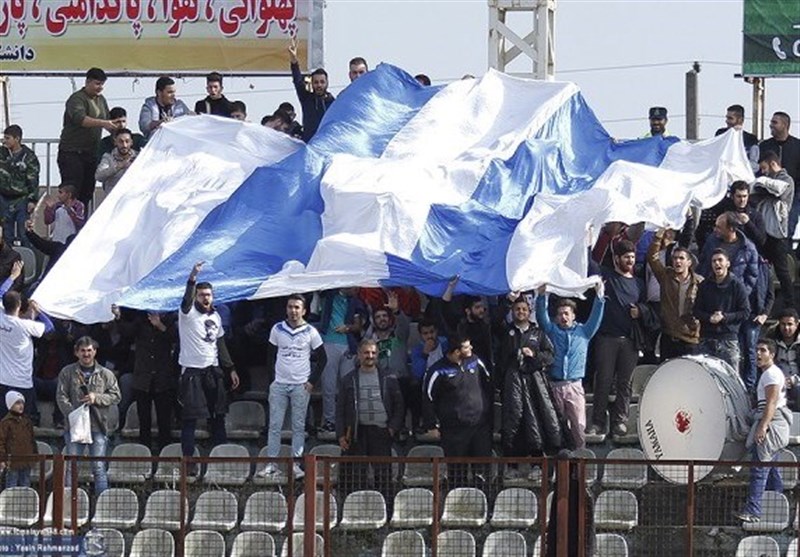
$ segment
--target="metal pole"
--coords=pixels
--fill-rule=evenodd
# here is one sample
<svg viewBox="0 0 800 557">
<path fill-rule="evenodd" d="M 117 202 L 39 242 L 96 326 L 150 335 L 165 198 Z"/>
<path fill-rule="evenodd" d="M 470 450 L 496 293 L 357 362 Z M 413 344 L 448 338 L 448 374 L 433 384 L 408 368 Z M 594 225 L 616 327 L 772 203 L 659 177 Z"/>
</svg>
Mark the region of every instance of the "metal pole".
<svg viewBox="0 0 800 557">
<path fill-rule="evenodd" d="M 315 543 L 316 539 L 316 461 L 315 455 L 309 454 L 304 457 L 305 469 L 304 487 L 305 495 L 303 551 L 304 557 L 314 557 L 316 553 Z"/>
<path fill-rule="evenodd" d="M 685 96 L 686 128 L 686 140 L 695 140 L 699 139 L 699 99 L 698 76 L 700 69 L 700 64 L 695 61 L 691 69 L 685 75 Z"/>
<path fill-rule="evenodd" d="M 7 76 L 0 76 L 0 96 L 2 97 L 3 107 L 3 129 L 11 124 L 10 117 L 10 108 L 9 85 Z"/>
<path fill-rule="evenodd" d="M 753 124 L 752 133 L 760 140 L 764 138 L 765 109 L 765 78 L 755 77 L 751 82 L 753 87 L 752 98 L 752 102 Z"/>
</svg>

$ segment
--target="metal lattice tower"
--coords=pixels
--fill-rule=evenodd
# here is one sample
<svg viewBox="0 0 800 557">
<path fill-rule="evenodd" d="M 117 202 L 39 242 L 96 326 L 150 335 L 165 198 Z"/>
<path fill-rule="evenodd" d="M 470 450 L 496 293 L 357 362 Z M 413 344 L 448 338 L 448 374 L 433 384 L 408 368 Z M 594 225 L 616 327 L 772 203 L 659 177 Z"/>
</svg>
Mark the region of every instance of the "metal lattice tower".
<svg viewBox="0 0 800 557">
<path fill-rule="evenodd" d="M 555 72 L 555 51 L 554 36 L 556 0 L 488 0 L 489 12 L 489 67 L 508 73 L 544 80 L 553 80 Z M 522 37 L 509 27 L 507 17 L 510 13 L 529 13 L 532 17 L 532 30 Z M 508 65 L 521 55 L 530 60 L 531 72 L 508 72 Z"/>
</svg>

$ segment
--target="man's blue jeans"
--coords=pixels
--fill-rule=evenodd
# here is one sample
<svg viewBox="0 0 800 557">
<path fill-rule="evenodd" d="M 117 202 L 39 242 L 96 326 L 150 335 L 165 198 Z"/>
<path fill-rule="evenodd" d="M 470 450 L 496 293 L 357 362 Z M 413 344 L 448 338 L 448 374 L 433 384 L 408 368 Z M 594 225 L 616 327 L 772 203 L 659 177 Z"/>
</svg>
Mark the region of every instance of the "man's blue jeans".
<svg viewBox="0 0 800 557">
<path fill-rule="evenodd" d="M 757 373 L 756 362 L 756 345 L 760 334 L 761 328 L 760 324 L 749 319 L 741 324 L 739 332 L 739 341 L 741 354 L 740 375 L 745 385 L 748 392 L 754 392 L 756 384 L 756 377 Z"/>
<path fill-rule="evenodd" d="M 108 439 L 106 435 L 98 431 L 92 431 L 92 444 L 73 443 L 70 439 L 70 432 L 66 430 L 64 434 L 65 446 L 64 454 L 73 456 L 76 455 L 84 455 L 87 451 L 92 458 L 103 458 L 107 456 L 106 454 Z M 103 460 L 94 460 L 91 465 L 93 475 L 95 484 L 95 495 L 98 495 L 108 488 L 108 482 L 106 468 L 106 462 Z M 66 469 L 65 487 L 71 487 L 72 474 L 69 464 Z"/>
<path fill-rule="evenodd" d="M 762 513 L 761 501 L 765 490 L 774 491 L 781 493 L 783 492 L 783 484 L 778 467 L 766 467 L 754 465 L 759 462 L 755 447 L 751 451 L 754 464 L 751 468 L 750 473 L 749 491 L 747 501 L 744 508 L 744 512 L 760 517 Z M 778 460 L 778 453 L 776 453 L 772 460 L 774 462 Z"/>
<path fill-rule="evenodd" d="M 6 481 L 5 488 L 18 487 L 31 487 L 31 468 L 25 467 L 26 468 L 14 469 L 8 469 L 6 473 Z"/>
<path fill-rule="evenodd" d="M 269 418 L 267 456 L 273 458 L 279 455 L 282 426 L 284 422 L 287 409 L 291 405 L 292 453 L 295 458 L 303 457 L 305 434 L 305 423 L 310 394 L 305 388 L 305 384 L 291 384 L 274 382 L 270 385 L 269 396 Z"/>
</svg>

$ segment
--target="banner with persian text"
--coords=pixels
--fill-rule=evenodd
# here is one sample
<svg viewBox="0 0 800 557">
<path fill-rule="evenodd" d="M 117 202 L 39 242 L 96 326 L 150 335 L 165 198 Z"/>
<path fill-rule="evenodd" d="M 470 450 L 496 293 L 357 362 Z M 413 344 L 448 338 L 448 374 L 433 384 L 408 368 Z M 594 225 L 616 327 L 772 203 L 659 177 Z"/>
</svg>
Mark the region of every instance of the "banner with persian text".
<svg viewBox="0 0 800 557">
<path fill-rule="evenodd" d="M 743 62 L 743 75 L 754 77 L 785 76 L 783 77 L 800 76 L 800 0 L 744 0 Z"/>
<path fill-rule="evenodd" d="M 168 73 L 177 74 L 199 74 L 214 70 L 227 74 L 249 75 L 289 73 L 287 47 L 291 38 L 296 36 L 298 43 L 298 57 L 305 68 L 322 65 L 322 0 L 0 0 L 0 74 L 45 74 L 49 73 L 82 74 L 90 67 L 100 67 L 112 74 L 148 75 Z"/>
</svg>

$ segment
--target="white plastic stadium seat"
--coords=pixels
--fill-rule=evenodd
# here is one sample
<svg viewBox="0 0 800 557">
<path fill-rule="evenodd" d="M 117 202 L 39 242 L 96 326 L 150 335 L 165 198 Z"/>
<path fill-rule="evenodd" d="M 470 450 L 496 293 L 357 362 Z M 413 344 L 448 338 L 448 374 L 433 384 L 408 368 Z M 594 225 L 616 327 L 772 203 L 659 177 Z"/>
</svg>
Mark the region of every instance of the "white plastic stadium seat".
<svg viewBox="0 0 800 557">
<path fill-rule="evenodd" d="M 196 530 L 188 533 L 184 540 L 184 553 L 186 557 L 226 557 L 226 549 L 225 540 L 220 532 L 204 530 Z"/>
<path fill-rule="evenodd" d="M 153 528 L 139 531 L 135 536 L 132 545 L 131 552 L 129 557 L 174 557 L 175 553 L 175 543 L 173 537 L 169 532 L 159 529 Z"/>
<path fill-rule="evenodd" d="M 794 466 L 788 467 L 782 467 L 778 469 L 783 483 L 784 489 L 789 491 L 794 489 L 798 481 L 798 472 L 796 455 L 789 450 L 784 448 L 779 451 L 778 458 L 778 462 L 789 463 Z"/>
<path fill-rule="evenodd" d="M 632 373 L 631 382 L 631 401 L 635 402 L 639 400 L 650 378 L 658 367 L 657 365 L 651 364 L 640 364 L 635 367 Z"/>
<path fill-rule="evenodd" d="M 533 491 L 522 488 L 507 488 L 499 493 L 496 498 L 490 524 L 494 528 L 531 528 L 537 520 L 538 503 L 536 495 Z"/>
<path fill-rule="evenodd" d="M 94 515 L 92 519 L 92 526 L 96 528 L 131 529 L 135 528 L 139 514 L 139 501 L 135 492 L 126 488 L 111 488 L 102 492 L 97 500 Z"/>
<path fill-rule="evenodd" d="M 638 522 L 638 503 L 636 497 L 632 492 L 626 491 L 606 491 L 601 493 L 596 502 L 594 514 L 595 516 L 595 525 L 598 530 L 630 530 L 637 526 Z"/>
<path fill-rule="evenodd" d="M 762 512 L 759 522 L 748 522 L 742 523 L 742 527 L 745 531 L 752 532 L 780 532 L 789 526 L 790 518 L 790 510 L 788 500 L 784 494 L 772 491 L 765 491 L 761 500 Z"/>
<path fill-rule="evenodd" d="M 205 475 L 203 479 L 205 483 L 230 486 L 241 486 L 250 478 L 251 464 L 249 461 L 213 461 L 208 464 Z M 250 458 L 249 453 L 245 447 L 235 444 L 221 444 L 213 448 L 209 456 L 212 458 Z"/>
<path fill-rule="evenodd" d="M 449 531 L 440 532 L 437 538 L 437 553 L 438 557 L 475 557 L 477 549 L 475 538 L 472 534 L 464 530 L 447 530 Z"/>
<path fill-rule="evenodd" d="M 293 528 L 296 531 L 302 530 L 304 526 L 305 510 L 305 493 L 301 493 L 297 498 L 294 509 Z M 324 526 L 324 492 L 316 491 L 315 514 L 315 526 L 316 530 L 323 530 Z M 338 512 L 336 499 L 333 494 L 329 494 L 329 528 L 335 527 L 338 521 Z"/>
<path fill-rule="evenodd" d="M 224 533 L 234 529 L 238 521 L 238 503 L 235 495 L 227 491 L 206 491 L 198 497 L 195 507 L 194 515 L 190 523 L 190 528 L 198 530 L 211 530 Z"/>
<path fill-rule="evenodd" d="M 112 452 L 112 457 L 135 457 L 145 459 L 140 461 L 110 461 L 107 474 L 110 483 L 143 483 L 152 476 L 152 462 L 146 459 L 152 458 L 152 454 L 149 448 L 143 445 L 135 443 L 125 443 L 116 446 Z"/>
<path fill-rule="evenodd" d="M 81 488 L 77 488 L 77 516 L 76 523 L 79 528 L 88 523 L 89 517 L 89 498 L 87 492 Z M 65 528 L 71 528 L 73 524 L 72 521 L 72 488 L 65 488 L 61 495 L 63 498 L 63 524 Z M 44 527 L 53 526 L 52 512 L 53 514 L 54 493 L 50 493 L 47 500 L 44 518 Z"/>
<path fill-rule="evenodd" d="M 350 493 L 344 501 L 340 526 L 342 530 L 349 531 L 374 530 L 382 527 L 386 524 L 387 518 L 386 503 L 382 494 L 378 491 L 364 490 Z"/>
<path fill-rule="evenodd" d="M 780 557 L 780 549 L 778 543 L 772 538 L 768 536 L 748 536 L 740 541 L 737 547 L 735 557 Z"/>
<path fill-rule="evenodd" d="M 304 553 L 304 533 L 294 533 L 291 537 L 292 541 L 292 552 L 289 551 L 289 538 L 286 539 L 282 548 L 281 557 L 301 557 Z M 324 553 L 324 538 L 319 534 L 315 534 L 315 540 L 314 553 L 315 557 L 323 557 Z"/>
<path fill-rule="evenodd" d="M 273 538 L 269 533 L 263 532 L 241 532 L 235 538 L 233 544 L 230 557 L 275 557 L 275 542 Z"/>
<path fill-rule="evenodd" d="M 527 545 L 524 536 L 518 532 L 506 531 L 497 531 L 488 535 L 485 541 L 482 553 L 483 557 L 517 557 L 527 555 Z"/>
<path fill-rule="evenodd" d="M 425 557 L 426 553 L 425 541 L 421 534 L 415 531 L 405 530 L 391 533 L 384 539 L 381 556 L 384 557 Z"/>
<path fill-rule="evenodd" d="M 176 531 L 180 529 L 181 523 L 181 519 L 180 492 L 176 490 L 161 490 L 151 493 L 146 502 L 144 516 L 141 522 L 141 528 L 154 528 Z M 188 501 L 185 505 L 188 514 Z"/>
<path fill-rule="evenodd" d="M 153 477 L 156 482 L 170 484 L 176 486 L 180 480 L 181 466 L 180 461 L 167 461 L 159 460 Z M 163 448 L 159 455 L 159 459 L 172 458 L 178 458 L 182 457 L 182 449 L 180 443 L 171 443 Z M 188 483 L 194 483 L 198 478 L 188 475 L 186 479 Z M 199 450 L 196 446 L 193 453 L 196 458 L 200 456 Z"/>
<path fill-rule="evenodd" d="M 261 435 L 266 423 L 264 405 L 259 402 L 251 401 L 237 401 L 230 404 L 228 413 L 226 417 L 226 423 L 227 437 L 230 439 L 258 439 Z"/>
<path fill-rule="evenodd" d="M 444 509 L 441 522 L 443 526 L 456 528 L 465 527 L 474 527 L 478 528 L 482 526 L 486 523 L 487 515 L 487 502 L 485 493 L 479 489 L 473 488 L 455 488 L 448 493 L 445 499 Z"/>
<path fill-rule="evenodd" d="M 604 488 L 631 489 L 638 489 L 644 487 L 647 483 L 648 464 L 642 463 L 620 464 L 609 464 L 604 464 L 604 471 L 601 479 L 601 483 Z M 610 451 L 606 458 L 609 460 L 628 460 L 645 461 L 645 454 L 639 449 L 631 448 L 621 448 Z"/>
<path fill-rule="evenodd" d="M 247 500 L 243 517 L 240 526 L 243 531 L 258 531 L 279 532 L 285 528 L 288 516 L 287 502 L 282 493 L 276 491 L 254 492 Z"/>
<path fill-rule="evenodd" d="M 628 557 L 629 553 L 627 543 L 625 539 L 622 535 L 611 533 L 601 533 L 596 535 L 596 550 L 598 557 Z"/>
<path fill-rule="evenodd" d="M 409 488 L 399 491 L 395 497 L 393 514 L 389 525 L 393 528 L 421 528 L 430 527 L 433 522 L 433 494 L 429 489 L 421 488 Z"/>
<path fill-rule="evenodd" d="M 409 487 L 429 487 L 433 485 L 433 463 L 406 463 L 402 479 L 403 484 Z M 444 458 L 444 453 L 441 447 L 434 445 L 420 445 L 411 448 L 406 456 L 411 457 L 433 458 L 437 457 Z M 446 478 L 446 466 L 441 464 L 439 470 L 440 482 Z"/>
<path fill-rule="evenodd" d="M 11 487 L 3 490 L 0 494 L 0 525 L 27 528 L 31 527 L 38 522 L 39 514 L 39 505 L 40 501 L 38 492 L 34 489 L 29 487 Z"/>
</svg>

